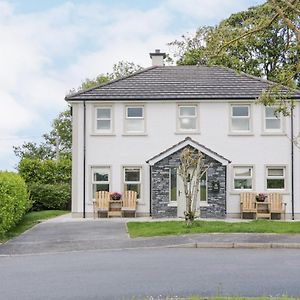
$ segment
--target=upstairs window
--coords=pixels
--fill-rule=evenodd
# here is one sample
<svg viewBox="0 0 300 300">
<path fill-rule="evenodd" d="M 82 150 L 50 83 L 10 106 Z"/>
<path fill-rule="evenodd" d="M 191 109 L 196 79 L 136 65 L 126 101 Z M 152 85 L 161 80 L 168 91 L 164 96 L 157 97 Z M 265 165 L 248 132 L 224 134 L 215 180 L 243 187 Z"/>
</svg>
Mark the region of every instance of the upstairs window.
<svg viewBox="0 0 300 300">
<path fill-rule="evenodd" d="M 95 123 L 95 131 L 98 133 L 111 133 L 112 131 L 112 107 L 96 107 L 95 112 L 96 116 L 95 117 L 96 122 Z"/>
<path fill-rule="evenodd" d="M 186 131 L 188 132 L 197 130 L 197 106 L 195 105 L 179 105 L 178 108 L 178 128 L 180 132 Z"/>
<path fill-rule="evenodd" d="M 128 133 L 144 133 L 145 131 L 145 125 L 144 110 L 144 106 L 126 106 L 125 126 L 125 132 Z"/>
<path fill-rule="evenodd" d="M 239 166 L 233 168 L 233 188 L 236 190 L 252 190 L 253 182 L 252 184 L 253 178 L 253 167 L 249 166 Z"/>
<path fill-rule="evenodd" d="M 250 127 L 250 116 L 251 118 L 250 111 L 250 105 L 231 105 L 231 131 L 237 133 L 250 132 L 251 128 Z"/>
<path fill-rule="evenodd" d="M 264 131 L 267 132 L 274 132 L 274 133 L 278 132 L 282 132 L 282 118 L 279 114 L 278 117 L 275 113 L 275 108 L 266 106 L 265 108 L 264 106 Z"/>
</svg>

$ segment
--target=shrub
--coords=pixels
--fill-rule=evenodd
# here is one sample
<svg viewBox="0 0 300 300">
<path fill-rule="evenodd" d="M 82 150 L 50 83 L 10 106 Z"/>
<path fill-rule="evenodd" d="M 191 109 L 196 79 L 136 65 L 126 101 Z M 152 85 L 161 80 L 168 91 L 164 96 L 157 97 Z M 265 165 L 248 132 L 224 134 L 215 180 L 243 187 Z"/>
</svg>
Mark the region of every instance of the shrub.
<svg viewBox="0 0 300 300">
<path fill-rule="evenodd" d="M 32 210 L 39 211 L 39 210 L 50 209 L 63 210 L 70 209 L 71 195 L 71 186 L 68 184 L 54 184 L 56 185 L 50 184 L 33 183 L 29 184 L 29 188 L 31 199 L 33 203 Z"/>
<path fill-rule="evenodd" d="M 20 162 L 18 167 L 19 173 L 24 179 L 28 183 L 35 183 L 54 184 L 69 183 L 70 185 L 71 179 L 71 160 L 67 159 L 55 160 L 45 160 L 24 158 Z"/>
<path fill-rule="evenodd" d="M 30 207 L 31 203 L 29 199 L 29 196 L 25 182 L 18 174 L 11 172 L 0 172 L 0 235 L 2 235 L 16 224 Z"/>
<path fill-rule="evenodd" d="M 71 159 L 49 160 L 45 160 L 25 158 L 19 162 L 19 172 L 26 182 L 28 187 L 33 204 L 32 210 L 55 209 L 70 209 L 71 197 Z"/>
</svg>

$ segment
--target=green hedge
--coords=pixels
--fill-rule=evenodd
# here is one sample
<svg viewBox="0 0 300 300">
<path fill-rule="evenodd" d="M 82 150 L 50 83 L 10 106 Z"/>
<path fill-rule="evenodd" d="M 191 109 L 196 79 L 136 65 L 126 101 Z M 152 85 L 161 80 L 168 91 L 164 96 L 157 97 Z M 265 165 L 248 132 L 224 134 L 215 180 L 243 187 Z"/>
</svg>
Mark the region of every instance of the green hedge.
<svg viewBox="0 0 300 300">
<path fill-rule="evenodd" d="M 72 165 L 71 160 L 67 159 L 55 160 L 48 160 L 32 159 L 26 158 L 21 160 L 18 167 L 19 173 L 24 179 L 26 183 L 33 183 L 56 184 L 66 183 L 70 184 L 71 180 L 71 173 Z"/>
<path fill-rule="evenodd" d="M 32 210 L 36 211 L 48 209 L 63 210 L 69 210 L 71 201 L 71 186 L 68 184 L 54 184 L 56 185 L 49 184 L 33 183 L 28 185 L 30 193 L 31 198 L 33 203 Z"/>
<path fill-rule="evenodd" d="M 11 228 L 18 223 L 27 210 L 31 207 L 31 203 L 27 189 L 26 183 L 18 174 L 11 172 L 0 172 L 0 235 L 2 235 Z"/>
<path fill-rule="evenodd" d="M 28 186 L 33 204 L 32 209 L 37 211 L 46 209 L 69 210 L 71 201 L 71 159 L 49 160 L 32 159 L 26 158 L 20 161 L 18 169 L 19 169 L 19 173 L 24 179 Z"/>
</svg>

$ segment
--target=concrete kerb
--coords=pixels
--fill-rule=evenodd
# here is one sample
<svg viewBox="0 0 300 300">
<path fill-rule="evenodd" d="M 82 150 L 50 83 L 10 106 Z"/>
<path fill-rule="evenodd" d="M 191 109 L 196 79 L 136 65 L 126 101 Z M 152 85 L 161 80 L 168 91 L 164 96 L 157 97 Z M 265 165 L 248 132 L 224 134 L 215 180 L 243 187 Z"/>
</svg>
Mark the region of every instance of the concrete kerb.
<svg viewBox="0 0 300 300">
<path fill-rule="evenodd" d="M 164 246 L 162 247 L 173 248 L 197 248 L 201 249 L 206 248 L 229 248 L 234 249 L 232 248 L 239 249 L 300 249 L 300 243 L 241 243 L 230 242 L 226 243 L 191 243 L 174 245 Z"/>
</svg>

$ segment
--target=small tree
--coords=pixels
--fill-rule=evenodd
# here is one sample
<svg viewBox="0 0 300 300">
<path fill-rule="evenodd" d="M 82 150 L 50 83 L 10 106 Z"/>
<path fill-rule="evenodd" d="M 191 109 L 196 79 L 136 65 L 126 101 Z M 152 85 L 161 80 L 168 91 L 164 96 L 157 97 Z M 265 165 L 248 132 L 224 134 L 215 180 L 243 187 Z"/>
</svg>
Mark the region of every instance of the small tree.
<svg viewBox="0 0 300 300">
<path fill-rule="evenodd" d="M 180 164 L 178 170 L 178 172 L 181 177 L 183 181 L 185 198 L 186 198 L 186 209 L 184 213 L 187 226 L 190 226 L 193 222 L 195 218 L 197 201 L 199 191 L 199 187 L 201 178 L 205 173 L 209 167 L 209 165 L 206 165 L 204 161 L 204 155 L 200 151 L 193 149 L 189 148 L 185 148 L 182 152 L 180 156 Z"/>
</svg>

